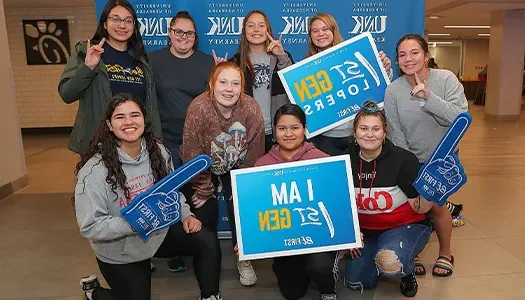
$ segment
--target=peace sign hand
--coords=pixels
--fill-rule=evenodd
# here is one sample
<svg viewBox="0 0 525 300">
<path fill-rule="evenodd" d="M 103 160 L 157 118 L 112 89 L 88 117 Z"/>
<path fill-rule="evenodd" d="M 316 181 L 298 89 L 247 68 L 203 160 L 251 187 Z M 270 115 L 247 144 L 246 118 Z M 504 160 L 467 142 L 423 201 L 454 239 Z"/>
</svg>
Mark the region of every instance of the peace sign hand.
<svg viewBox="0 0 525 300">
<path fill-rule="evenodd" d="M 218 57 L 213 49 L 212 50 L 212 54 L 215 64 L 216 65 L 222 62 L 228 61 L 227 60 L 228 54 L 227 52 L 223 59 L 223 57 Z"/>
<path fill-rule="evenodd" d="M 418 98 L 428 99 L 430 95 L 430 91 L 427 85 L 427 81 L 425 80 L 421 81 L 416 72 L 415 74 L 416 86 L 413 88 L 410 94 L 411 96 L 420 97 Z"/>
<path fill-rule="evenodd" d="M 267 48 L 267 52 L 270 52 L 275 55 L 281 55 L 285 54 L 284 47 L 283 49 L 282 42 L 282 34 L 280 35 L 278 40 L 275 40 L 267 31 L 266 34 L 270 42 Z"/>
<path fill-rule="evenodd" d="M 101 59 L 102 53 L 104 52 L 103 45 L 105 42 L 105 38 L 101 38 L 103 39 L 97 44 L 92 46 L 90 40 L 87 41 L 87 51 L 85 59 L 85 65 L 92 70 L 97 66 Z"/>
</svg>

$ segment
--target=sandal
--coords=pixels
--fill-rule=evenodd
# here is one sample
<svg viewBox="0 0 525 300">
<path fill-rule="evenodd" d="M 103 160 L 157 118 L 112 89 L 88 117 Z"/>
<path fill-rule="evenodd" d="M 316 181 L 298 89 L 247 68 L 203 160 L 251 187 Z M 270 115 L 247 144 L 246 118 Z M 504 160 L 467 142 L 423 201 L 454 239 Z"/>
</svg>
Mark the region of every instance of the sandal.
<svg viewBox="0 0 525 300">
<path fill-rule="evenodd" d="M 415 262 L 414 272 L 416 276 L 422 276 L 426 275 L 426 269 L 422 262 L 421 261 L 419 257 L 420 256 L 417 256 L 414 258 Z M 418 270 L 419 268 L 419 272 Z"/>
<path fill-rule="evenodd" d="M 447 258 L 443 256 L 439 256 L 435 263 L 434 267 L 433 268 L 432 275 L 438 277 L 448 277 L 452 275 L 454 266 L 454 258 L 452 255 L 450 260 Z M 441 274 L 436 272 L 436 269 L 446 270 L 446 273 Z"/>
</svg>

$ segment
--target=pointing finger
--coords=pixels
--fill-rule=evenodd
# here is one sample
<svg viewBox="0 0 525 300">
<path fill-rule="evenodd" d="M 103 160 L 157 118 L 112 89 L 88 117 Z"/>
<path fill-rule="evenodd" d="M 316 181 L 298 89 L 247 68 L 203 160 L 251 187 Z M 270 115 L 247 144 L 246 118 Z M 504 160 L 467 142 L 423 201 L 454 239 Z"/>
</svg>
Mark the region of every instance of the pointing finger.
<svg viewBox="0 0 525 300">
<path fill-rule="evenodd" d="M 101 38 L 103 39 L 99 42 L 98 46 L 101 47 L 104 45 L 106 39 L 105 38 Z"/>
</svg>

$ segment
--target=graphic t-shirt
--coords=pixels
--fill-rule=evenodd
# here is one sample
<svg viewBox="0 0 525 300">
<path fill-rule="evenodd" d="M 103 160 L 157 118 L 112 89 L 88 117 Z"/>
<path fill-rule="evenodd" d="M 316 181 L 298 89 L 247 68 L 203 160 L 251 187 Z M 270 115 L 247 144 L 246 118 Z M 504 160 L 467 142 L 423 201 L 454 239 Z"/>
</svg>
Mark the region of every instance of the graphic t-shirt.
<svg viewBox="0 0 525 300">
<path fill-rule="evenodd" d="M 104 52 L 102 55 L 102 60 L 106 67 L 109 77 L 112 95 L 115 95 L 119 93 L 128 93 L 133 95 L 143 102 L 146 100 L 146 79 L 142 67 L 136 62 L 134 62 L 133 57 L 126 51 L 120 51 L 115 49 L 106 43 L 104 46 Z"/>
<path fill-rule="evenodd" d="M 259 104 L 261 108 L 263 115 L 265 126 L 265 134 L 267 135 L 272 134 L 271 105 L 270 75 L 270 57 L 266 52 L 261 54 L 250 54 L 250 59 L 252 63 L 255 77 L 253 87 L 253 97 Z"/>
</svg>

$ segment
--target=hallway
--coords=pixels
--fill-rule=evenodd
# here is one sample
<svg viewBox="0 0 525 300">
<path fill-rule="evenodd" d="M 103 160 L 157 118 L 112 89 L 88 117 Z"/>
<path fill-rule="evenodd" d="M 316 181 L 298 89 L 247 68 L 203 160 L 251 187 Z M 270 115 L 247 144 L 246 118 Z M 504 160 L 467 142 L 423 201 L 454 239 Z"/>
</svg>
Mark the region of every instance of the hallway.
<svg viewBox="0 0 525 300">
<path fill-rule="evenodd" d="M 438 253 L 437 238 L 433 235 L 421 258 L 427 269 L 427 275 L 419 279 L 419 292 L 415 299 L 525 299 L 525 214 L 525 207 L 525 168 L 525 116 L 518 123 L 488 123 L 483 118 L 483 107 L 470 104 L 470 110 L 473 116 L 473 122 L 461 145 L 461 160 L 468 175 L 468 182 L 450 201 L 464 204 L 465 227 L 454 228 L 452 248 L 456 263 L 453 276 L 447 279 L 432 278 L 431 270 Z M 73 171 L 78 158 L 67 149 L 67 135 L 51 135 L 47 136 L 23 136 L 27 168 L 30 185 L 16 194 L 0 202 L 0 300 L 84 300 L 78 281 L 81 276 L 97 273 L 101 279 L 93 253 L 87 241 L 80 236 L 70 200 L 74 186 Z M 269 299 L 281 299 L 270 265 L 270 260 L 254 262 L 259 280 L 255 288 L 244 288 L 239 284 L 233 256 L 229 250 L 230 241 L 223 241 L 223 268 L 221 290 L 225 300 L 252 298 Z M 191 269 L 191 260 L 187 258 L 188 271 L 178 274 L 169 273 L 165 261 L 156 259 L 157 270 L 153 275 L 152 288 L 154 300 L 169 299 L 183 300 L 198 299 L 198 288 Z M 338 299 L 405 299 L 399 292 L 398 284 L 383 281 L 376 291 L 365 291 L 364 295 L 348 290 L 339 283 Z M 318 293 L 310 289 L 307 299 L 318 299 Z"/>
</svg>

